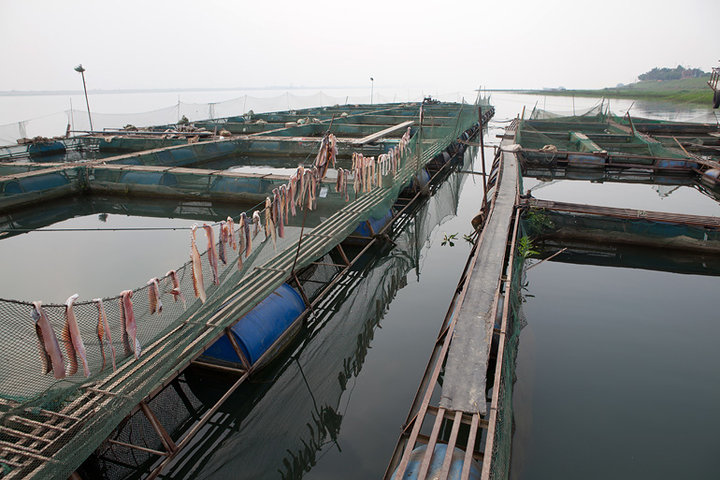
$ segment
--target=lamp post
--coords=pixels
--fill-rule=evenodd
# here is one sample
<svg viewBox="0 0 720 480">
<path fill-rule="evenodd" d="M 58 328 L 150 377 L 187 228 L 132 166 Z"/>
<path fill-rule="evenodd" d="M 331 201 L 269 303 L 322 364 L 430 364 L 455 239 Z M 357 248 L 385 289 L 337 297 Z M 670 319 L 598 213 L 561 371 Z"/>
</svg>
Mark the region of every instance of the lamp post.
<svg viewBox="0 0 720 480">
<path fill-rule="evenodd" d="M 373 102 L 373 94 L 374 82 L 374 78 L 372 77 L 370 77 L 371 83 L 371 94 L 370 103 L 372 106 Z"/>
<path fill-rule="evenodd" d="M 84 74 L 85 70 L 81 64 L 74 68 L 75 71 L 81 73 L 83 84 L 84 92 L 87 108 L 90 126 L 90 130 L 94 132 L 89 104 Z"/>
</svg>

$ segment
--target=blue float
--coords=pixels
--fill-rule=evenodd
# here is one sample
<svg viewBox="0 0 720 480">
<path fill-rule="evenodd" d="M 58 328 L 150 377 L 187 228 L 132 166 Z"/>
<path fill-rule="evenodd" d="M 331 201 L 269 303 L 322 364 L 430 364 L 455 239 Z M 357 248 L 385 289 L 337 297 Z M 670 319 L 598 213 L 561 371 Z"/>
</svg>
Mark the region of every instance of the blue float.
<svg viewBox="0 0 720 480">
<path fill-rule="evenodd" d="M 354 234 L 365 237 L 370 237 L 382 230 L 383 227 L 391 220 L 393 216 L 393 212 L 389 209 L 385 215 L 379 218 L 371 218 L 366 222 L 361 222 L 355 230 Z M 372 231 L 369 229 L 372 228 Z"/>
<path fill-rule="evenodd" d="M 413 480 L 418 478 L 422 460 L 427 447 L 423 445 L 414 449 L 411 453 L 410 459 L 404 474 L 402 480 Z M 442 468 L 447 449 L 447 445 L 439 442 L 435 446 L 426 477 L 427 479 L 437 478 Z M 460 479 L 464 461 L 465 452 L 458 448 L 454 448 L 452 455 L 451 465 L 447 478 L 451 480 Z M 471 460 L 469 475 L 469 480 L 477 480 L 481 478 L 481 468 L 477 461 Z M 397 468 L 390 480 L 401 480 L 396 476 Z"/>
<path fill-rule="evenodd" d="M 231 330 L 241 350 L 250 363 L 254 364 L 262 356 L 305 310 L 305 305 L 300 295 L 285 282 L 236 323 Z M 223 336 L 208 348 L 202 356 L 206 360 L 240 364 L 240 360 L 227 337 Z"/>
</svg>

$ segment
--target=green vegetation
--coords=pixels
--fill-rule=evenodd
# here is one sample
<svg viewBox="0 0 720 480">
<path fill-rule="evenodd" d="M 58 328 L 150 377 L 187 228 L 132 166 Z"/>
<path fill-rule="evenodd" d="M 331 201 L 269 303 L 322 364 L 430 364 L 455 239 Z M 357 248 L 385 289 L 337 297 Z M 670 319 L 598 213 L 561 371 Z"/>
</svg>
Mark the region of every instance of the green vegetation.
<svg viewBox="0 0 720 480">
<path fill-rule="evenodd" d="M 519 239 L 518 248 L 518 252 L 521 257 L 526 258 L 532 255 L 538 255 L 539 251 L 535 250 L 531 239 L 527 236 L 524 236 Z"/>
<path fill-rule="evenodd" d="M 669 68 L 665 67 L 661 68 L 656 67 L 649 71 L 638 76 L 640 81 L 657 81 L 678 80 L 686 78 L 698 78 L 710 75 L 698 68 L 690 69 L 686 69 L 680 65 L 675 68 Z"/>
<path fill-rule="evenodd" d="M 546 230 L 553 229 L 554 225 L 544 209 L 531 208 L 525 212 L 524 219 L 526 222 L 525 227 L 529 236 L 533 237 L 543 234 Z"/>
<path fill-rule="evenodd" d="M 528 93 L 546 95 L 594 97 L 640 99 L 686 103 L 693 103 L 711 105 L 713 98 L 713 93 L 706 83 L 711 78 L 707 75 L 699 78 L 689 78 L 674 80 L 648 80 L 617 87 L 594 90 L 540 90 L 524 91 Z"/>
<path fill-rule="evenodd" d="M 441 246 L 444 246 L 448 244 L 452 247 L 455 245 L 453 240 L 456 240 L 458 233 L 450 234 L 452 235 L 448 235 L 445 232 L 443 241 L 441 242 Z"/>
</svg>

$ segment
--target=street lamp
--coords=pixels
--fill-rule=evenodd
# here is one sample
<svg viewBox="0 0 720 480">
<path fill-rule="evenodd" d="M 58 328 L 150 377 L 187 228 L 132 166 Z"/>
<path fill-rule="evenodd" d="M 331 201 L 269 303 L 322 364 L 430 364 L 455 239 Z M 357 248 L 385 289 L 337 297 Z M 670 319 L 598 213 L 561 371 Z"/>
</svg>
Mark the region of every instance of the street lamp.
<svg viewBox="0 0 720 480">
<path fill-rule="evenodd" d="M 91 116 L 88 98 L 85 79 L 84 74 L 85 70 L 81 64 L 74 68 L 75 71 L 81 73 L 83 84 L 84 92 L 87 108 L 90 126 L 90 131 L 94 131 Z"/>
<path fill-rule="evenodd" d="M 373 102 L 373 96 L 374 78 L 372 77 L 370 77 L 371 83 L 371 99 L 370 103 L 372 106 Z"/>
</svg>

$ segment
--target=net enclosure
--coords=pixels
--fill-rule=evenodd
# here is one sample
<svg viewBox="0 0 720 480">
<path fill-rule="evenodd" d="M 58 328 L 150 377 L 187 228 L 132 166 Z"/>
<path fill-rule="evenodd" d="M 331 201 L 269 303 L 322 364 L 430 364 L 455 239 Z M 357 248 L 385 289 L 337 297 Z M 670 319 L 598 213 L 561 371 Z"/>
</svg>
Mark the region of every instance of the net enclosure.
<svg viewBox="0 0 720 480">
<path fill-rule="evenodd" d="M 479 120 L 477 105 L 456 104 L 385 106 L 385 111 L 410 122 L 395 139 L 375 139 L 370 151 L 334 136 L 331 126 L 313 142 L 315 155 L 287 177 L 233 174 L 221 171 L 192 171 L 189 167 L 234 150 L 237 140 L 219 140 L 202 145 L 184 145 L 89 162 L 74 162 L 0 176 L 0 212 L 62 197 L 92 193 L 94 188 L 114 189 L 127 195 L 195 195 L 198 199 L 220 189 L 229 201 L 250 193 L 266 200 L 230 216 L 227 221 L 204 226 L 187 235 L 192 259 L 183 265 L 170 266 L 153 280 L 122 292 L 110 292 L 101 299 L 78 298 L 66 304 L 37 303 L 39 299 L 0 299 L 0 322 L 4 345 L 0 370 L 0 463 L 5 478 L 67 478 L 108 436 L 119 423 L 175 377 L 238 320 L 300 270 L 328 253 L 368 219 L 382 217 L 427 163 L 460 137 L 467 139 L 469 131 L 476 131 Z M 309 225 L 297 220 L 322 208 L 328 213 Z M 343 149 L 358 150 L 344 158 Z"/>
</svg>

